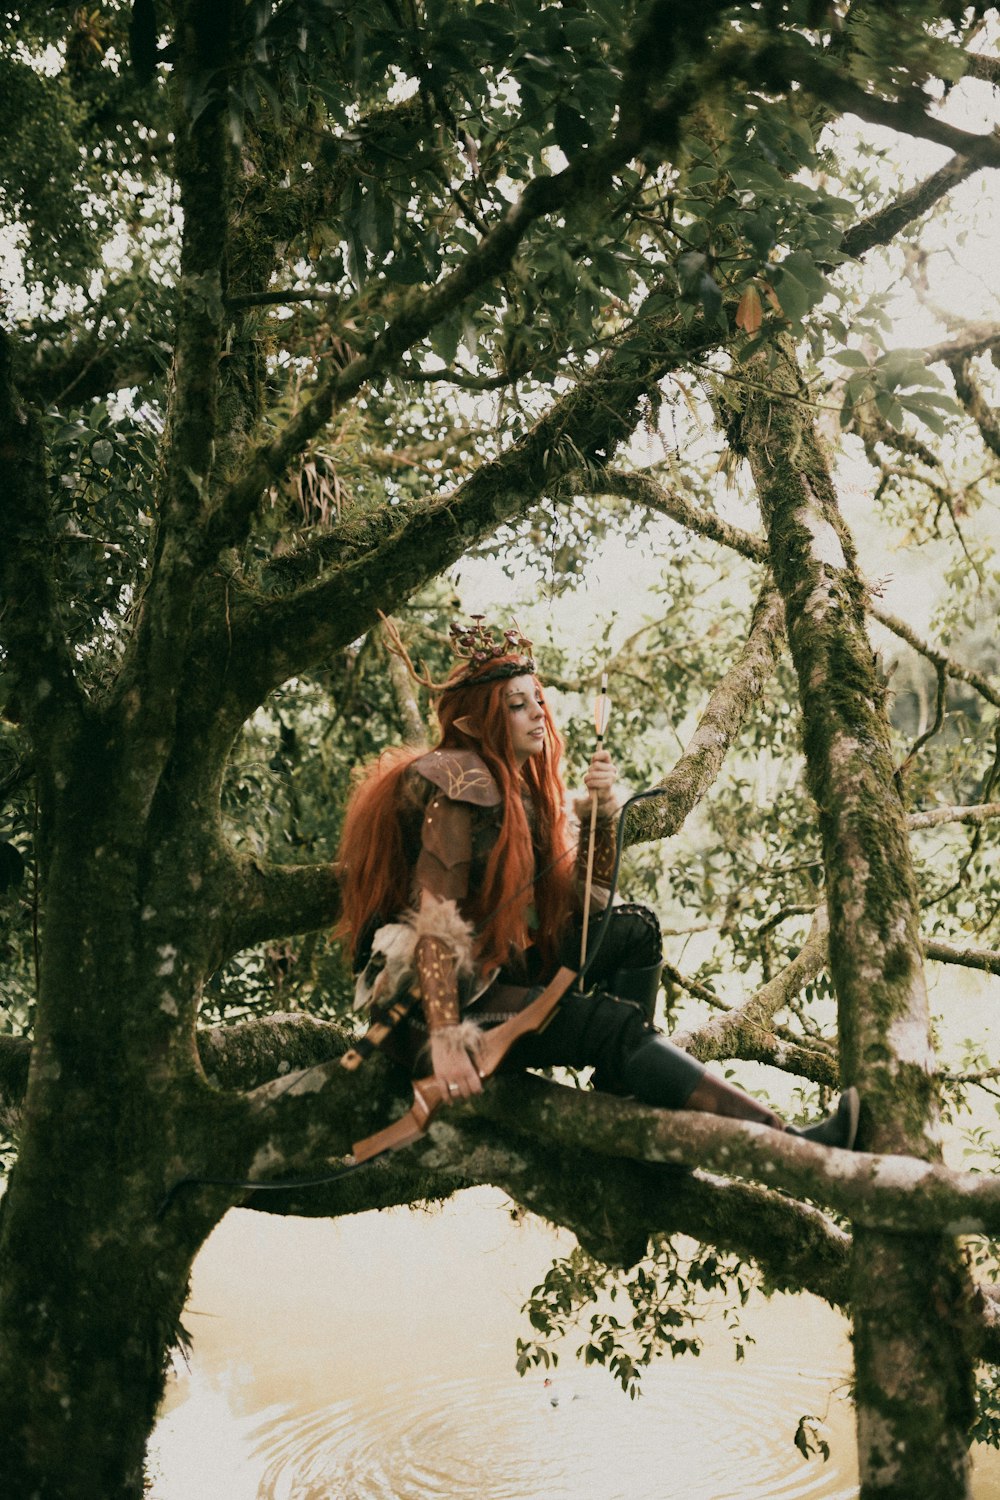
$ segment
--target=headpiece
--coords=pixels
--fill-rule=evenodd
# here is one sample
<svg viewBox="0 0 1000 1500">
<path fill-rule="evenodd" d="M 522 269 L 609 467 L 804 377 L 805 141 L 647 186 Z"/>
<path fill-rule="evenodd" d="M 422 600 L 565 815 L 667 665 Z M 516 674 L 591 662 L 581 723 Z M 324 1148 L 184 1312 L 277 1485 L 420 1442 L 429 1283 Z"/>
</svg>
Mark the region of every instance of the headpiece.
<svg viewBox="0 0 1000 1500">
<path fill-rule="evenodd" d="M 451 648 L 457 657 L 468 662 L 467 671 L 443 683 L 433 683 L 425 666 L 422 674 L 415 669 L 394 623 L 379 610 L 388 639 L 387 647 L 403 661 L 414 681 L 432 692 L 440 694 L 474 683 L 478 685 L 535 672 L 535 663 L 531 655 L 532 644 L 516 624 L 497 634 L 484 623 L 484 615 L 473 615 L 469 625 L 453 624 L 449 631 Z M 499 661 L 511 657 L 515 660 Z"/>
<path fill-rule="evenodd" d="M 470 625 L 453 624 L 449 631 L 453 652 L 459 657 L 470 661 L 465 675 L 444 685 L 443 691 L 463 685 L 473 680 L 478 684 L 535 672 L 535 664 L 531 654 L 532 644 L 515 623 L 497 638 L 489 627 L 483 624 L 484 615 L 472 615 Z M 512 656 L 516 658 L 484 671 L 478 670 L 501 658 Z"/>
</svg>

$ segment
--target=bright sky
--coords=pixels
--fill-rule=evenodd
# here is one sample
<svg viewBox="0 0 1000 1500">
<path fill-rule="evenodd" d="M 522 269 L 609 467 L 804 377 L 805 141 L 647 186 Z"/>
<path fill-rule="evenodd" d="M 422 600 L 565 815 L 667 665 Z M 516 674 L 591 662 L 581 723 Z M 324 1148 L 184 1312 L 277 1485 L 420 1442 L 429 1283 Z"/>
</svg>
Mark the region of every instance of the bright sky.
<svg viewBox="0 0 1000 1500">
<path fill-rule="evenodd" d="M 646 620 L 654 618 L 661 608 L 661 556 L 675 547 L 676 528 L 657 519 L 639 544 L 611 537 L 574 596 L 554 600 L 547 596 L 541 573 L 515 588 L 495 560 L 463 560 L 458 589 L 466 607 L 500 615 L 513 611 L 540 640 L 548 633 L 589 643 L 606 636 L 609 656 Z M 1000 189 L 997 172 L 981 172 L 952 191 L 946 213 L 933 217 L 924 236 L 931 298 L 954 315 L 957 324 L 949 329 L 917 295 L 900 273 L 898 256 L 869 255 L 863 273 L 869 290 L 887 292 L 894 325 L 890 346 L 922 349 L 959 331 L 966 322 L 1000 322 L 1000 307 L 994 271 L 1000 234 Z M 839 495 L 869 579 L 888 579 L 884 605 L 926 633 L 942 591 L 944 546 L 931 543 L 918 549 L 893 547 L 891 535 L 873 514 L 873 474 L 856 439 L 843 440 L 834 414 L 820 421 L 834 452 Z M 896 180 L 900 189 L 929 175 L 951 154 L 945 148 L 846 118 L 837 129 L 844 144 L 855 134 L 886 151 L 886 183 Z M 1000 124 L 1000 107 L 994 88 L 977 80 L 963 80 L 951 90 L 941 116 L 960 129 L 983 134 Z M 740 491 L 726 486 L 720 476 L 716 504 L 726 519 L 749 530 L 759 531 L 759 515 L 745 479 Z M 967 537 L 987 542 L 1000 552 L 1000 496 L 963 522 Z M 632 455 L 639 464 L 654 463 L 659 456 L 647 441 L 645 452 Z M 983 599 L 983 618 L 994 618 L 995 600 Z M 919 435 L 933 448 L 939 440 L 925 430 Z M 662 424 L 664 445 L 672 441 Z"/>
</svg>

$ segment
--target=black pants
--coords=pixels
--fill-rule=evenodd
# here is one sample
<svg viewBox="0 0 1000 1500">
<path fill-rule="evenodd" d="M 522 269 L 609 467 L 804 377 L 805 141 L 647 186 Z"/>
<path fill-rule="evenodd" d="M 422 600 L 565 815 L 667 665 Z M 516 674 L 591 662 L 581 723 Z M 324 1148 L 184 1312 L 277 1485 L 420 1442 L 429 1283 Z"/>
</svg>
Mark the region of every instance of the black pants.
<svg viewBox="0 0 1000 1500">
<path fill-rule="evenodd" d="M 661 961 L 660 931 L 654 913 L 641 906 L 616 907 L 592 969 L 587 973 L 587 993 L 572 990 L 564 997 L 551 1021 L 541 1033 L 524 1037 L 516 1043 L 504 1065 L 504 1070 L 561 1066 L 577 1069 L 594 1067 L 594 1087 L 620 1095 L 636 1094 L 648 1103 L 669 1108 L 682 1108 L 704 1072 L 704 1065 L 671 1044 L 651 1027 L 639 1006 L 608 991 L 616 975 L 631 969 L 646 969 Z M 489 992 L 467 1013 L 487 1028 L 504 1019 Z M 569 968 L 579 966 L 580 936 L 578 925 L 562 942 L 559 955 Z M 641 1067 L 634 1066 L 640 1052 L 644 1060 Z M 550 975 L 540 974 L 536 983 L 543 983 Z"/>
<path fill-rule="evenodd" d="M 624 970 L 643 970 L 659 964 L 662 959 L 662 942 L 658 920 L 652 910 L 640 904 L 628 903 L 613 907 L 610 920 L 602 937 L 604 915 L 591 918 L 588 931 L 587 957 L 588 961 L 599 941 L 597 957 L 587 970 L 586 989 L 611 988 L 615 976 Z M 559 961 L 569 967 L 579 967 L 582 920 L 577 918 L 565 935 L 559 949 Z"/>
</svg>

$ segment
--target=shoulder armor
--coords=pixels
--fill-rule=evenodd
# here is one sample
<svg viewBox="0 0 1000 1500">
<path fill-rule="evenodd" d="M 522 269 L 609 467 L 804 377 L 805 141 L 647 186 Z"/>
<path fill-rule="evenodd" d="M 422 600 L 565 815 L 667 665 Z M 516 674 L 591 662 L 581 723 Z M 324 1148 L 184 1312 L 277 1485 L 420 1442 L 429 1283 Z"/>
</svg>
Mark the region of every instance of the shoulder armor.
<svg viewBox="0 0 1000 1500">
<path fill-rule="evenodd" d="M 445 793 L 450 800 L 488 807 L 497 806 L 501 801 L 500 791 L 493 776 L 485 764 L 475 752 L 458 749 L 432 750 L 413 762 L 411 768 Z"/>
</svg>

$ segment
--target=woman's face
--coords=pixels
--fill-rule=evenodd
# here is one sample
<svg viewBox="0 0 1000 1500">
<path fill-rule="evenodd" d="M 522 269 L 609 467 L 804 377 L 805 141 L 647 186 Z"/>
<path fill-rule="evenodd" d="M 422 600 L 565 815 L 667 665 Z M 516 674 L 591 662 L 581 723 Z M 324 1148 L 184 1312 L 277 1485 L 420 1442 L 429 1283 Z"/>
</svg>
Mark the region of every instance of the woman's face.
<svg viewBox="0 0 1000 1500">
<path fill-rule="evenodd" d="M 505 700 L 509 719 L 512 745 L 518 766 L 522 766 L 529 757 L 543 753 L 546 742 L 546 732 L 542 693 L 533 676 L 526 674 L 511 679 L 505 688 Z"/>
</svg>

